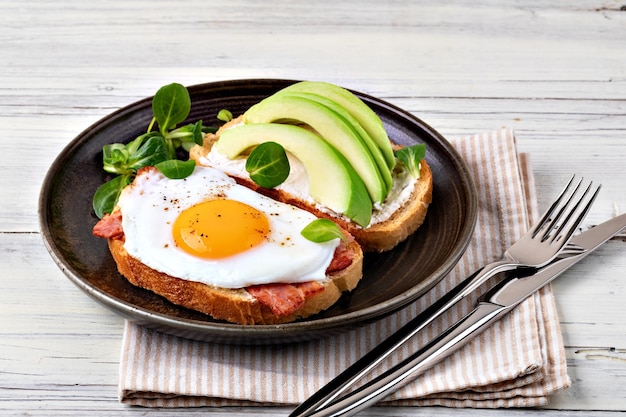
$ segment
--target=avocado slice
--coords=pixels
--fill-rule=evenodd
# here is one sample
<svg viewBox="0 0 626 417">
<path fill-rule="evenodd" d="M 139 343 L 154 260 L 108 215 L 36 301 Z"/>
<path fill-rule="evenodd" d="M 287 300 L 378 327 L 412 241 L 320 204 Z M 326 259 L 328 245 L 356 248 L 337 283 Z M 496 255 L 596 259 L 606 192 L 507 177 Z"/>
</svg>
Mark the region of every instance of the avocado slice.
<svg viewBox="0 0 626 417">
<path fill-rule="evenodd" d="M 302 81 L 291 85 L 281 90 L 283 92 L 305 92 L 317 94 L 336 102 L 347 110 L 357 120 L 376 143 L 383 154 L 389 169 L 392 170 L 396 162 L 390 142 L 381 120 L 375 112 L 360 99 L 350 91 L 342 87 L 326 82 Z"/>
<path fill-rule="evenodd" d="M 383 153 L 368 133 L 364 129 L 361 125 L 345 108 L 333 101 L 317 94 L 304 92 L 294 92 L 286 91 L 284 94 L 300 97 L 315 101 L 329 108 L 335 112 L 349 124 L 357 135 L 361 138 L 362 142 L 366 145 L 377 165 L 382 178 L 385 182 L 388 192 L 391 188 L 393 184 L 392 174 L 385 160 Z"/>
<path fill-rule="evenodd" d="M 372 203 L 364 183 L 346 159 L 331 145 L 315 134 L 306 129 L 295 125 L 268 123 L 245 124 L 223 131 L 214 146 L 215 150 L 232 159 L 249 149 L 263 142 L 273 141 L 281 145 L 304 165 L 309 181 L 309 193 L 314 200 L 334 211 L 344 215 L 363 227 L 369 225 L 372 213 Z"/>
<path fill-rule="evenodd" d="M 364 183 L 373 202 L 378 203 L 384 201 L 388 190 L 375 162 L 367 147 L 355 133 L 351 127 L 336 113 L 327 107 L 317 102 L 305 98 L 281 94 L 277 94 L 267 98 L 249 108 L 243 115 L 245 124 L 266 123 L 279 123 L 304 124 L 310 126 L 325 140 L 332 145 L 347 159 Z"/>
</svg>

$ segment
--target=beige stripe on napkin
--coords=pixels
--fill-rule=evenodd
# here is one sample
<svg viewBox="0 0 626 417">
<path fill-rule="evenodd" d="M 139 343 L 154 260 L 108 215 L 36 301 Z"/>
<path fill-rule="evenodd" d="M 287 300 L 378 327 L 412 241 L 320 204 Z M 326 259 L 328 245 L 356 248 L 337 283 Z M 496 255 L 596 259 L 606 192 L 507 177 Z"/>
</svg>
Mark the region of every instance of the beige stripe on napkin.
<svg viewBox="0 0 626 417">
<path fill-rule="evenodd" d="M 221 345 L 188 340 L 145 329 L 130 322 L 126 323 L 122 347 L 119 388 L 121 401 L 128 404 L 152 407 L 188 407 L 234 405 L 295 404 L 302 402 L 327 382 L 485 263 L 498 259 L 507 247 L 522 235 L 537 214 L 534 180 L 527 156 L 517 152 L 513 133 L 509 129 L 455 139 L 451 141 L 470 167 L 478 192 L 479 210 L 477 227 L 468 249 L 454 270 L 427 294 L 401 311 L 367 326 L 333 337 L 295 345 L 249 347 Z M 555 303 L 550 287 L 546 287 L 522 303 L 510 314 L 422 376 L 384 400 L 389 405 L 438 405 L 452 407 L 525 407 L 545 405 L 551 393 L 569 386 L 563 346 Z M 408 343 L 405 348 L 378 368 L 380 373 L 404 355 L 419 348 L 431 337 L 457 320 L 471 308 L 471 299 L 445 315 Z"/>
</svg>

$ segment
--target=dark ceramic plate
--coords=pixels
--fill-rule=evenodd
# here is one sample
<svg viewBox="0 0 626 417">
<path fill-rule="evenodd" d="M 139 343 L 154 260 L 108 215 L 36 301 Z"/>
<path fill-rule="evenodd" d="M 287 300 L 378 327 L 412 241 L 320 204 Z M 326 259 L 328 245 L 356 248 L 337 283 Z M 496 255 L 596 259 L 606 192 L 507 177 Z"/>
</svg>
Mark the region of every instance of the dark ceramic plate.
<svg viewBox="0 0 626 417">
<path fill-rule="evenodd" d="M 434 201 L 429 209 L 426 221 L 416 233 L 392 251 L 382 254 L 366 254 L 364 261 L 364 277 L 352 293 L 344 295 L 336 305 L 314 317 L 289 324 L 265 326 L 242 326 L 214 320 L 202 314 L 178 307 L 150 292 L 134 287 L 118 274 L 104 239 L 93 237 L 91 231 L 97 219 L 92 210 L 92 195 L 105 178 L 101 163 L 103 145 L 113 142 L 129 141 L 145 131 L 152 117 L 150 97 L 113 113 L 87 129 L 69 144 L 53 163 L 43 184 L 39 204 L 40 223 L 45 244 L 54 260 L 71 281 L 93 298 L 124 317 L 147 327 L 179 336 L 206 341 L 247 344 L 266 344 L 292 342 L 327 336 L 376 320 L 401 308 L 426 292 L 452 269 L 468 245 L 475 223 L 477 205 L 473 183 L 466 165 L 449 143 L 433 129 L 414 116 L 384 101 L 356 92 L 381 117 L 392 140 L 401 144 L 427 143 L 427 160 L 434 172 Z M 216 120 L 217 111 L 227 108 L 236 116 L 255 103 L 294 81 L 258 79 L 217 82 L 188 87 L 193 102 L 189 121 Z"/>
</svg>

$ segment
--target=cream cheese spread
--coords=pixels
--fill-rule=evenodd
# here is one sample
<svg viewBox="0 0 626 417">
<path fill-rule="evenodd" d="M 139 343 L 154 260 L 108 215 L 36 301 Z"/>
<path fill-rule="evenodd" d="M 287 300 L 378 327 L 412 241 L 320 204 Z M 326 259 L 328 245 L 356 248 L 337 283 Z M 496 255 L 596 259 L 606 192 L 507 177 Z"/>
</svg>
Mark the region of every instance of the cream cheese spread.
<svg viewBox="0 0 626 417">
<path fill-rule="evenodd" d="M 383 204 L 374 205 L 370 226 L 387 220 L 408 201 L 415 188 L 416 181 L 406 170 L 394 170 L 393 175 L 393 186 Z M 339 217 L 343 217 L 341 213 L 330 212 L 328 208 L 323 207 L 318 204 L 310 197 L 308 176 L 303 164 L 295 157 L 287 152 L 290 165 L 290 173 L 287 179 L 275 188 L 285 192 L 304 202 L 313 206 L 322 211 Z M 249 175 L 245 168 L 246 157 L 238 157 L 230 159 L 213 148 L 208 154 L 200 158 L 198 162 L 202 165 L 218 168 L 230 176 L 246 179 L 250 179 Z"/>
</svg>

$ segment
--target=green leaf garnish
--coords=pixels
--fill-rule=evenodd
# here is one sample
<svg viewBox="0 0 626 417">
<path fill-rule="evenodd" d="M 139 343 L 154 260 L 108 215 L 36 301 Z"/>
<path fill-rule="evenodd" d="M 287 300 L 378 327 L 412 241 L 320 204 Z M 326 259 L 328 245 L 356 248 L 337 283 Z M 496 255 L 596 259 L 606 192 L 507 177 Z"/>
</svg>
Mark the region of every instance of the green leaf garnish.
<svg viewBox="0 0 626 417">
<path fill-rule="evenodd" d="M 130 154 L 126 147 L 123 144 L 117 143 L 103 146 L 103 161 L 104 171 L 115 174 L 125 174 L 131 172 L 127 165 Z"/>
<path fill-rule="evenodd" d="M 400 160 L 409 171 L 413 178 L 420 178 L 420 163 L 425 157 L 426 152 L 426 148 L 425 144 L 418 144 L 399 149 L 394 152 L 395 156 Z"/>
<path fill-rule="evenodd" d="M 106 213 L 111 213 L 117 203 L 121 190 L 127 185 L 131 183 L 138 170 L 146 166 L 156 166 L 167 178 L 178 179 L 184 178 L 192 174 L 196 162 L 177 159 L 177 149 L 180 148 L 187 152 L 195 145 L 203 145 L 204 133 L 215 132 L 217 128 L 203 126 L 202 121 L 175 128 L 178 124 L 184 121 L 189 115 L 191 107 L 190 95 L 185 87 L 180 84 L 172 83 L 159 89 L 152 100 L 153 117 L 146 132 L 128 143 L 114 143 L 103 146 L 103 167 L 106 172 L 119 175 L 100 187 L 93 196 L 93 210 L 100 219 Z M 159 126 L 158 132 L 152 130 L 155 123 Z"/>
<path fill-rule="evenodd" d="M 151 134 L 144 134 L 127 144 L 116 143 L 103 146 L 103 166 L 105 171 L 114 174 L 132 174 L 138 169 L 144 166 L 153 165 L 168 158 L 167 148 L 163 138 L 157 135 Z"/>
<path fill-rule="evenodd" d="M 338 238 L 347 243 L 347 238 L 344 234 L 339 226 L 331 220 L 322 218 L 318 218 L 310 223 L 301 231 L 301 235 L 307 239 L 314 242 L 319 243 L 330 241 L 334 239 Z"/>
<path fill-rule="evenodd" d="M 122 190 L 125 187 L 131 182 L 131 177 L 128 173 L 123 175 L 119 175 L 101 185 L 96 191 L 93 198 L 93 208 L 98 218 L 102 218 L 105 213 L 111 213 L 115 206 Z"/>
<path fill-rule="evenodd" d="M 191 105 L 190 95 L 187 90 L 183 85 L 177 83 L 173 83 L 160 88 L 155 95 L 152 102 L 152 108 L 154 116 L 158 124 L 160 132 L 165 136 L 168 130 L 174 129 L 176 125 L 184 121 L 190 113 Z"/>
<path fill-rule="evenodd" d="M 229 110 L 225 109 L 223 109 L 219 111 L 217 115 L 217 119 L 222 121 L 227 122 L 231 121 L 233 119 L 233 115 L 232 114 Z"/>
<path fill-rule="evenodd" d="M 135 153 L 129 156 L 128 163 L 129 168 L 136 172 L 138 170 L 143 167 L 155 165 L 168 159 L 169 152 L 167 144 L 162 136 L 150 136 Z"/>
<path fill-rule="evenodd" d="M 190 176 L 193 172 L 196 164 L 194 160 L 189 160 L 185 161 L 172 159 L 160 162 L 154 166 L 164 175 L 168 178 L 173 179 L 182 179 Z"/>
<path fill-rule="evenodd" d="M 284 148 L 279 144 L 275 142 L 264 142 L 255 147 L 249 155 L 247 159 L 245 167 L 250 176 L 253 181 L 262 187 L 267 188 L 273 188 L 284 182 L 288 176 L 290 171 L 290 165 Z"/>
<path fill-rule="evenodd" d="M 191 138 L 194 143 L 201 146 L 203 145 L 203 140 L 204 136 L 203 131 L 202 120 L 200 120 L 194 124 L 193 127 L 191 134 L 192 134 Z"/>
</svg>

